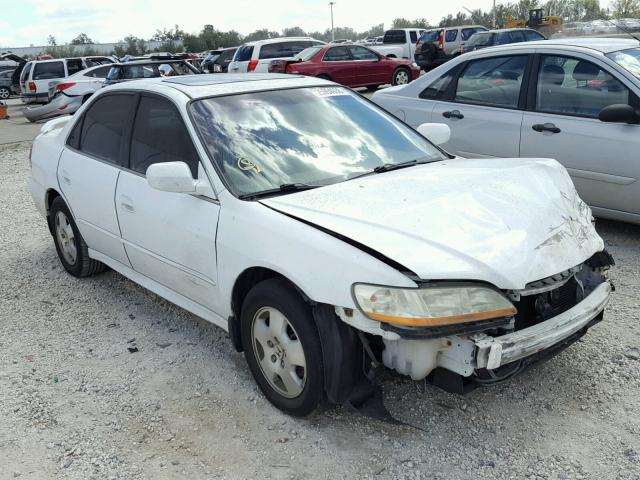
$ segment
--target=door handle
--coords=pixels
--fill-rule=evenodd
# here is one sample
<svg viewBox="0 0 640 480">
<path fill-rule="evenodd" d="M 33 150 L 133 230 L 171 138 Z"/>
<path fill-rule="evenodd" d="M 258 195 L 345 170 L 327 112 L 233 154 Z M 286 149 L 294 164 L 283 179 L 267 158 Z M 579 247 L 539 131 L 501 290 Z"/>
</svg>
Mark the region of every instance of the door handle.
<svg viewBox="0 0 640 480">
<path fill-rule="evenodd" d="M 71 179 L 67 171 L 63 169 L 60 173 L 62 181 L 65 183 L 70 185 L 71 183 Z"/>
<path fill-rule="evenodd" d="M 546 123 L 542 124 L 533 124 L 532 129 L 538 132 L 545 132 L 545 131 L 553 133 L 560 133 L 561 129 L 557 127 L 552 123 Z"/>
<path fill-rule="evenodd" d="M 442 113 L 442 116 L 446 118 L 450 118 L 463 119 L 464 115 L 458 110 L 453 110 L 451 111 L 446 111 Z"/>
<path fill-rule="evenodd" d="M 130 197 L 129 197 L 125 195 L 121 195 L 120 198 L 120 203 L 122 208 L 127 211 L 133 213 L 135 210 L 133 203 Z"/>
</svg>

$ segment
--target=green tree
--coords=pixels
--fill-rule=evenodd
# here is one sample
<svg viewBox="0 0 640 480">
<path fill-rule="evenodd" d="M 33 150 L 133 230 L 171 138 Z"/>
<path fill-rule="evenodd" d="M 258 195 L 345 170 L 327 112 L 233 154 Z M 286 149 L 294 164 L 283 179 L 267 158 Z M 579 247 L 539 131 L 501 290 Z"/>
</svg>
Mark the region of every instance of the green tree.
<svg viewBox="0 0 640 480">
<path fill-rule="evenodd" d="M 242 39 L 246 42 L 255 41 L 279 37 L 281 35 L 275 31 L 270 31 L 266 29 L 260 29 L 250 33 Z"/>
<path fill-rule="evenodd" d="M 152 36 L 151 40 L 163 42 L 169 42 L 179 40 L 183 40 L 186 34 L 187 33 L 183 30 L 176 24 L 173 29 L 167 29 L 165 28 L 161 29 L 157 29 L 155 34 Z"/>
<path fill-rule="evenodd" d="M 417 18 L 413 20 L 408 19 L 400 17 L 393 20 L 391 26 L 392 29 L 409 28 L 429 28 L 430 26 L 426 18 Z"/>
<path fill-rule="evenodd" d="M 52 35 L 49 35 L 47 38 L 47 44 L 52 47 L 53 47 L 57 46 L 57 42 L 56 38 Z"/>
<path fill-rule="evenodd" d="M 283 37 L 302 37 L 307 36 L 307 34 L 302 28 L 298 26 L 293 26 L 295 27 L 290 27 L 283 29 L 282 34 Z"/>
<path fill-rule="evenodd" d="M 617 18 L 636 17 L 640 16 L 640 0 L 613 0 L 610 5 L 609 13 L 613 18 Z"/>
<path fill-rule="evenodd" d="M 80 45 L 95 44 L 96 42 L 89 37 L 88 36 L 88 35 L 84 33 L 80 33 L 78 36 L 71 40 L 70 44 L 73 45 Z"/>
</svg>

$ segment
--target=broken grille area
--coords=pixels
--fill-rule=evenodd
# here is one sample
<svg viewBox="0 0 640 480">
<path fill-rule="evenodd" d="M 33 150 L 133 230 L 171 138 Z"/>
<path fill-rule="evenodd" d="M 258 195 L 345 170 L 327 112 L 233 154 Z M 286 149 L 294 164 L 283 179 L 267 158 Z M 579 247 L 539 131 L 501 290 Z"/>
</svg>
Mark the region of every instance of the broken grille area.
<svg viewBox="0 0 640 480">
<path fill-rule="evenodd" d="M 555 288 L 533 295 L 521 296 L 520 300 L 514 303 L 518 311 L 515 317 L 515 329 L 517 330 L 531 326 L 549 319 L 558 315 L 568 310 L 577 304 L 583 297 L 582 287 L 575 277 L 575 273 L 568 279 L 564 279 L 560 285 Z"/>
</svg>

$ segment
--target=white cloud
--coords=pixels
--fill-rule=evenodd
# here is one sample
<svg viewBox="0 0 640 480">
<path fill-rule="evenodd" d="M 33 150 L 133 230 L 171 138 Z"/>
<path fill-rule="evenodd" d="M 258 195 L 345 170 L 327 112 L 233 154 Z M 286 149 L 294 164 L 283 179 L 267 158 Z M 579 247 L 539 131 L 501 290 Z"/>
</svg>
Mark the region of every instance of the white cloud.
<svg viewBox="0 0 640 480">
<path fill-rule="evenodd" d="M 80 32 L 85 32 L 92 38 L 105 42 L 117 41 L 130 33 L 148 39 L 157 29 L 173 27 L 176 23 L 186 31 L 195 32 L 201 30 L 204 24 L 212 24 L 220 30 L 234 29 L 245 34 L 262 27 L 279 31 L 288 26 L 299 26 L 306 30 L 323 30 L 330 27 L 330 12 L 327 0 L 231 0 L 224 3 L 207 0 L 183 0 L 179 2 L 164 0 L 156 0 L 145 2 L 126 0 L 23 0 L 29 8 L 24 8 L 24 19 L 15 18 L 8 30 L 3 30 L 0 44 L 16 46 L 45 43 L 48 35 L 52 34 L 61 42 L 68 42 Z M 447 2 L 427 2 L 415 0 L 397 0 L 393 2 L 372 2 L 368 0 L 338 0 L 334 8 L 335 26 L 349 26 L 359 31 L 384 22 L 387 27 L 393 19 L 399 17 L 412 18 L 425 17 L 434 24 L 444 15 L 462 10 L 462 5 L 472 8 L 490 8 L 492 0 L 451 0 Z"/>
</svg>

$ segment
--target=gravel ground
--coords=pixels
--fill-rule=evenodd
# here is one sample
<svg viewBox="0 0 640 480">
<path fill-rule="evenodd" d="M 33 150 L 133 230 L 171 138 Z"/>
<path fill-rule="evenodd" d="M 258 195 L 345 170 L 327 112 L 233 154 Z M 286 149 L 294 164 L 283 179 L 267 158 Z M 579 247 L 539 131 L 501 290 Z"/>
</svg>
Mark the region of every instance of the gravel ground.
<svg viewBox="0 0 640 480">
<path fill-rule="evenodd" d="M 0 146 L 0 478 L 66 479 L 265 478 L 307 479 L 342 478 L 453 479 L 640 479 L 640 337 L 638 292 L 640 288 L 640 227 L 601 221 L 598 226 L 618 264 L 611 274 L 617 288 L 604 322 L 564 353 L 502 385 L 479 389 L 464 397 L 446 393 L 434 387 L 391 375 L 384 379 L 385 401 L 391 413 L 414 427 L 391 425 L 359 416 L 337 407 L 301 420 L 287 417 L 270 406 L 256 388 L 241 354 L 235 353 L 225 333 L 112 272 L 78 281 L 61 268 L 43 219 L 36 212 L 27 190 L 29 143 Z"/>
</svg>

